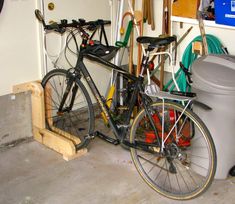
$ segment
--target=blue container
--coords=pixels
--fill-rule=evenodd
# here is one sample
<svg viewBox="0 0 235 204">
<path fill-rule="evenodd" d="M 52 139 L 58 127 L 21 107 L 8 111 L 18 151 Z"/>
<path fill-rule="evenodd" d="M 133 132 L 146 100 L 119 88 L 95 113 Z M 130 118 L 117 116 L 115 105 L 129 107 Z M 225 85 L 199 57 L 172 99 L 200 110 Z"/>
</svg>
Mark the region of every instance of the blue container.
<svg viewBox="0 0 235 204">
<path fill-rule="evenodd" d="M 235 26 L 235 0 L 215 0 L 215 21 L 217 24 L 221 24 L 226 25 Z"/>
</svg>

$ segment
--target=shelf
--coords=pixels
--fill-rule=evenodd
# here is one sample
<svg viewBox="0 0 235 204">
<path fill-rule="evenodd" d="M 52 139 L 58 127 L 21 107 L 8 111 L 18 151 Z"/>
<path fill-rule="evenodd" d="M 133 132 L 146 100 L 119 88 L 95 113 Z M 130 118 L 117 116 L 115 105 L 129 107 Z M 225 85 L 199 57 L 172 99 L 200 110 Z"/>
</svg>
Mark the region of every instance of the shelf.
<svg viewBox="0 0 235 204">
<path fill-rule="evenodd" d="M 181 22 L 186 23 L 193 24 L 197 25 L 198 23 L 197 19 L 188 18 L 182 17 L 172 16 L 171 19 L 172 22 Z M 230 26 L 218 24 L 215 23 L 215 21 L 204 20 L 204 25 L 209 27 L 213 27 L 227 29 L 235 30 L 235 27 L 234 26 Z"/>
</svg>

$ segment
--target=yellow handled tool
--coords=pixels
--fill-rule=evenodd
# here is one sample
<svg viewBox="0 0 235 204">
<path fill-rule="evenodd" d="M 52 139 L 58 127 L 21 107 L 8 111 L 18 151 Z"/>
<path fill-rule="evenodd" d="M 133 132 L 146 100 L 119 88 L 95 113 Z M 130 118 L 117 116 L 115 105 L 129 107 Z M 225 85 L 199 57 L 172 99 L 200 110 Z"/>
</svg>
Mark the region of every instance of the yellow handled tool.
<svg viewBox="0 0 235 204">
<path fill-rule="evenodd" d="M 106 102 L 107 107 L 110 108 L 113 100 L 113 98 L 115 91 L 115 87 L 116 86 L 112 85 L 109 90 L 109 91 Z M 105 124 L 107 125 L 108 124 L 108 120 L 104 112 L 102 112 L 101 115 L 103 119 Z"/>
</svg>

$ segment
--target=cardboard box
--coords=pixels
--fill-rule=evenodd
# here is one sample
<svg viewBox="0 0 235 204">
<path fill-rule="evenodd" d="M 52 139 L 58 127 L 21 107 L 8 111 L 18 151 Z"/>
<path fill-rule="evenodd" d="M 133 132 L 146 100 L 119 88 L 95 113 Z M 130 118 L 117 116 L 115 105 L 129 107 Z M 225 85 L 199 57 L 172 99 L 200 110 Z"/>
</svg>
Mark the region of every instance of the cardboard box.
<svg viewBox="0 0 235 204">
<path fill-rule="evenodd" d="M 174 2 L 173 1 L 172 10 L 172 15 L 175 16 L 190 18 L 197 18 L 197 14 L 198 8 L 200 4 L 200 0 L 178 0 Z"/>
<path fill-rule="evenodd" d="M 215 0 L 215 21 L 217 24 L 221 24 L 226 25 L 235 26 L 235 0 Z"/>
</svg>

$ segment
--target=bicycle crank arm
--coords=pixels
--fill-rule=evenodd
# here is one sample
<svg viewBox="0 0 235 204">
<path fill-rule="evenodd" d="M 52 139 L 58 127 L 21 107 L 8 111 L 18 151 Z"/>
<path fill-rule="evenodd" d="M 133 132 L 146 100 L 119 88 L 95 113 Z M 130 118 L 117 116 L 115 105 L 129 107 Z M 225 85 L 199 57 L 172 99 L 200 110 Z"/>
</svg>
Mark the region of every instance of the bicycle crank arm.
<svg viewBox="0 0 235 204">
<path fill-rule="evenodd" d="M 143 142 L 137 141 L 134 142 L 136 143 L 130 143 L 129 141 L 125 140 L 121 142 L 123 143 L 122 144 L 126 145 L 126 146 L 136 149 L 142 150 L 149 153 L 153 153 L 159 155 L 159 156 L 162 155 L 161 150 L 162 149 L 158 146 L 156 145 L 158 144 L 151 144 Z"/>
<path fill-rule="evenodd" d="M 112 143 L 110 144 L 116 145 L 120 144 L 119 140 L 115 139 L 103 134 L 104 133 L 102 133 L 98 131 L 97 130 L 94 134 L 94 136 L 97 136 L 102 139 L 106 141 L 107 142 Z"/>
</svg>

